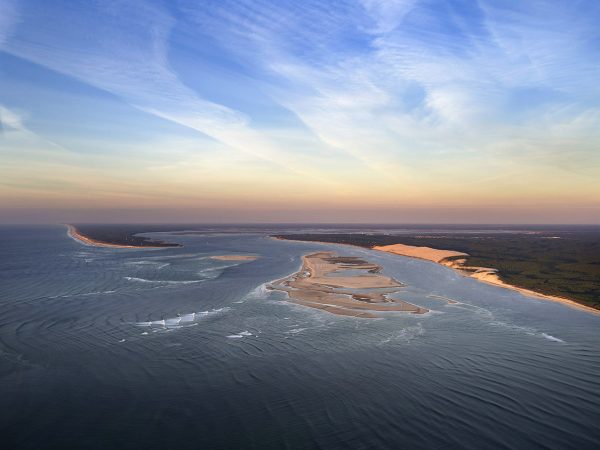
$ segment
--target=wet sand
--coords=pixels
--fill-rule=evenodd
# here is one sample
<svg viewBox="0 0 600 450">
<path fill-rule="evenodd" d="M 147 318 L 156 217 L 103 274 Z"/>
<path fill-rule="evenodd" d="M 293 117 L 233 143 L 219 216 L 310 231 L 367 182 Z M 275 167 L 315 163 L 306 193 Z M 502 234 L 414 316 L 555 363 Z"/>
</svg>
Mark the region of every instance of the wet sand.
<svg viewBox="0 0 600 450">
<path fill-rule="evenodd" d="M 286 292 L 292 302 L 336 314 L 367 318 L 381 317 L 377 312 L 399 311 L 420 314 L 428 312 L 428 310 L 401 300 L 388 298 L 399 290 L 405 285 L 394 279 L 380 274 L 381 267 L 356 257 L 339 256 L 333 252 L 320 252 L 304 256 L 302 267 L 300 271 L 285 278 L 271 283 L 267 288 Z"/>
<path fill-rule="evenodd" d="M 232 261 L 252 261 L 257 259 L 258 257 L 257 256 L 247 255 L 217 255 L 213 256 L 210 256 L 210 258 L 215 260 Z"/>
</svg>

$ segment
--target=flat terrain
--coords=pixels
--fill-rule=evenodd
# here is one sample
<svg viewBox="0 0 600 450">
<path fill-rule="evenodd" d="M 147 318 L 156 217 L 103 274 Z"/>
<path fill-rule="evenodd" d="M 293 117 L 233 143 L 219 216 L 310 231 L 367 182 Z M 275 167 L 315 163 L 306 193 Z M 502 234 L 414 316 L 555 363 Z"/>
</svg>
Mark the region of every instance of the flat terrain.
<svg viewBox="0 0 600 450">
<path fill-rule="evenodd" d="M 267 288 L 286 292 L 292 302 L 317 309 L 321 309 L 334 314 L 368 318 L 381 317 L 376 313 L 387 311 L 400 311 L 419 314 L 427 313 L 428 310 L 398 299 L 392 299 L 388 296 L 403 288 L 403 284 L 392 278 L 380 274 L 381 267 L 355 257 L 339 256 L 331 252 L 322 252 L 304 256 L 302 269 L 289 277 L 271 283 Z"/>
<path fill-rule="evenodd" d="M 329 232 L 302 232 L 302 225 L 292 233 L 288 232 L 289 226 L 272 225 L 267 228 L 269 233 L 275 237 L 286 239 L 350 244 L 369 248 L 398 244 L 431 248 L 430 260 L 444 259 L 446 266 L 456 260 L 455 266 L 497 269 L 496 275 L 504 283 L 533 291 L 541 294 L 566 298 L 600 310 L 600 227 L 584 226 L 529 226 L 525 227 L 459 226 L 419 226 L 399 232 L 379 226 L 380 231 L 374 232 L 364 227 L 337 226 L 319 227 Z M 149 247 L 175 247 L 179 244 L 150 239 L 138 234 L 152 232 L 172 232 L 183 235 L 192 234 L 257 233 L 266 232 L 265 227 L 254 225 L 216 226 L 149 224 L 105 225 L 80 224 L 76 226 L 77 231 L 93 241 L 120 246 Z"/>
<path fill-rule="evenodd" d="M 100 245 L 132 247 L 179 247 L 181 245 L 152 239 L 136 235 L 140 233 L 170 231 L 174 226 L 156 225 L 122 225 L 90 224 L 77 224 L 72 226 L 81 235 L 89 240 L 91 245 Z"/>
<path fill-rule="evenodd" d="M 572 227 L 568 229 L 561 228 L 553 230 L 548 229 L 525 232 L 496 233 L 492 232 L 473 232 L 394 234 L 378 234 L 356 233 L 339 234 L 333 233 L 276 235 L 280 238 L 307 241 L 314 241 L 349 244 L 370 248 L 396 244 L 400 244 L 466 253 L 469 256 L 459 255 L 445 259 L 466 259 L 469 266 L 497 268 L 499 278 L 505 283 L 531 290 L 543 294 L 564 297 L 600 310 L 600 231 L 591 227 Z"/>
</svg>

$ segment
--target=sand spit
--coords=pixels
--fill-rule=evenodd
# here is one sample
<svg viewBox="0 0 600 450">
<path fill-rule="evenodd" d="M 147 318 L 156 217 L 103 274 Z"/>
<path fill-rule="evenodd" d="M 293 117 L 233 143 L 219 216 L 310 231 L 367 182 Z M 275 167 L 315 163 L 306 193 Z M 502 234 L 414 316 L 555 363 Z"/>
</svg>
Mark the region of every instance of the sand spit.
<svg viewBox="0 0 600 450">
<path fill-rule="evenodd" d="M 405 256 L 432 261 L 454 269 L 463 275 L 471 277 L 486 283 L 520 292 L 525 295 L 539 299 L 557 302 L 567 305 L 567 306 L 600 315 L 600 310 L 581 304 L 569 299 L 561 297 L 543 294 L 506 283 L 499 277 L 497 269 L 491 268 L 472 266 L 466 266 L 466 258 L 455 258 L 461 256 L 468 256 L 468 254 L 456 251 L 435 249 L 427 247 L 419 247 L 400 244 L 394 244 L 385 246 L 376 246 L 372 249 Z"/>
<path fill-rule="evenodd" d="M 398 291 L 404 285 L 396 280 L 380 274 L 381 267 L 356 257 L 339 256 L 332 252 L 321 252 L 303 256 L 303 266 L 300 271 L 285 278 L 271 283 L 267 288 L 286 292 L 292 302 L 336 314 L 366 318 L 382 317 L 376 312 L 397 311 L 420 314 L 428 312 L 428 310 L 401 300 L 390 299 L 389 295 Z"/>
<path fill-rule="evenodd" d="M 90 246 L 112 248 L 133 248 L 137 249 L 152 248 L 166 248 L 161 246 L 148 246 L 150 245 L 138 246 L 115 244 L 105 242 L 92 239 L 82 234 L 72 225 L 67 225 L 68 230 L 67 232 L 68 236 L 82 244 Z"/>
<path fill-rule="evenodd" d="M 67 225 L 67 235 L 81 244 L 90 246 L 95 247 L 118 248 L 135 248 L 139 249 L 150 248 L 172 248 L 176 245 L 169 246 L 171 245 L 135 245 L 115 244 L 108 242 L 100 241 L 91 238 L 80 233 L 78 229 L 72 225 Z"/>
<path fill-rule="evenodd" d="M 258 258 L 257 256 L 247 255 L 217 255 L 213 256 L 210 256 L 210 258 L 215 260 L 230 261 L 253 261 L 257 259 Z"/>
</svg>

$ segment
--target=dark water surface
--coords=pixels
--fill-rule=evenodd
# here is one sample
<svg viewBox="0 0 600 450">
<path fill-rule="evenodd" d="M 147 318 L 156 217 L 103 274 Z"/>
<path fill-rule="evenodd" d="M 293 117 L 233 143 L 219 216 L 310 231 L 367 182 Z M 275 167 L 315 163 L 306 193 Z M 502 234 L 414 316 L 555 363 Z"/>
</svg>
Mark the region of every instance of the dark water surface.
<svg viewBox="0 0 600 450">
<path fill-rule="evenodd" d="M 182 248 L 154 249 L 113 249 L 86 247 L 67 237 L 64 227 L 0 228 L 0 435 L 3 448 L 257 448 L 391 448 L 443 448 L 480 449 L 505 448 L 600 449 L 600 317 L 557 304 L 528 298 L 520 294 L 461 277 L 451 270 L 432 263 L 350 247 L 272 240 L 262 234 L 168 236 L 168 240 L 185 244 Z M 378 320 L 343 317 L 287 303 L 283 293 L 265 291 L 264 283 L 297 271 L 302 253 L 334 248 L 344 255 L 361 256 L 384 267 L 384 273 L 408 284 L 399 294 L 403 299 L 433 310 L 424 316 L 391 313 Z M 217 261 L 207 257 L 221 254 L 250 254 L 260 256 L 253 262 Z M 448 297 L 460 302 L 451 306 L 434 295 Z"/>
</svg>

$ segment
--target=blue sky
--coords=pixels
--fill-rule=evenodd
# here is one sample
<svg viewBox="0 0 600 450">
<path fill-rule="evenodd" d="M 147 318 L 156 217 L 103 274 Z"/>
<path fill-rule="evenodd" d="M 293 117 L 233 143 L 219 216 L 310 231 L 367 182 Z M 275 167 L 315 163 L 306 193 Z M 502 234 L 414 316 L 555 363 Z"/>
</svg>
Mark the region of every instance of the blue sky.
<svg viewBox="0 0 600 450">
<path fill-rule="evenodd" d="M 85 220 L 91 207 L 106 214 L 107 220 L 135 220 L 135 214 L 123 216 L 123 211 L 139 210 L 144 220 L 159 220 L 167 210 L 174 220 L 220 221 L 301 220 L 346 221 L 451 221 L 600 222 L 600 1 L 425 1 L 421 0 L 303 1 L 30 1 L 0 0 L 0 156 L 0 207 L 6 220 Z"/>
</svg>

